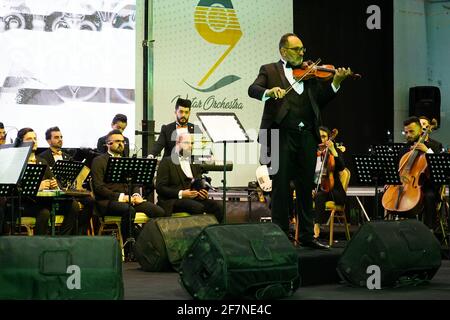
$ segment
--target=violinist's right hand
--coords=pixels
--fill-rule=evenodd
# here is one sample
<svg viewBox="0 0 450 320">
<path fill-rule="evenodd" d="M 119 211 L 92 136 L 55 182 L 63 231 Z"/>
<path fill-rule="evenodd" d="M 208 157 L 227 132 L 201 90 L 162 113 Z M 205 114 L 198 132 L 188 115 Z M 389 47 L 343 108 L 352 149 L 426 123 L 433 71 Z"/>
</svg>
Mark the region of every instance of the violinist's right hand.
<svg viewBox="0 0 450 320">
<path fill-rule="evenodd" d="M 275 87 L 271 89 L 265 94 L 268 96 L 275 99 L 280 99 L 284 97 L 286 93 L 286 90 L 279 87 Z"/>
</svg>

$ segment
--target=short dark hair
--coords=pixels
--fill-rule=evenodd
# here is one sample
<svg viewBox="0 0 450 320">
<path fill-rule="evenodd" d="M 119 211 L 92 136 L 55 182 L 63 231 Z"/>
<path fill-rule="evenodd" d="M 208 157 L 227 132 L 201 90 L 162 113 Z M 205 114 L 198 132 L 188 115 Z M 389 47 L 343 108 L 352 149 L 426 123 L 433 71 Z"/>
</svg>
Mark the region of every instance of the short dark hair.
<svg viewBox="0 0 450 320">
<path fill-rule="evenodd" d="M 281 47 L 286 47 L 286 46 L 288 43 L 288 38 L 292 36 L 294 36 L 298 38 L 298 36 L 294 33 L 288 33 L 284 34 L 281 38 L 279 42 L 279 49 L 283 48 Z"/>
<path fill-rule="evenodd" d="M 113 119 L 112 122 L 112 124 L 115 124 L 120 121 L 121 122 L 127 123 L 127 116 L 123 114 L 116 114 Z"/>
<path fill-rule="evenodd" d="M 409 124 L 415 123 L 419 125 L 421 128 L 421 124 L 419 118 L 415 116 L 411 116 L 413 117 L 410 117 L 405 120 L 404 119 L 403 125 L 406 126 L 411 125 Z"/>
<path fill-rule="evenodd" d="M 191 101 L 187 99 L 178 98 L 176 102 L 175 109 L 175 110 L 179 110 L 178 109 L 180 106 L 185 107 L 191 109 Z"/>
<path fill-rule="evenodd" d="M 331 133 L 330 129 L 324 126 L 320 126 L 319 129 L 319 130 L 324 131 L 327 133 L 328 137 L 330 137 Z"/>
<path fill-rule="evenodd" d="M 4 125 L 1 121 L 0 124 L 0 129 L 4 129 Z"/>
<path fill-rule="evenodd" d="M 111 131 L 106 135 L 106 137 L 105 141 L 108 142 L 109 139 L 112 135 L 119 134 L 123 136 L 123 134 L 120 130 L 116 129 L 115 129 Z"/>
<path fill-rule="evenodd" d="M 60 127 L 55 126 L 53 127 L 52 127 L 46 130 L 45 135 L 46 140 L 50 140 L 51 138 L 51 133 L 54 132 L 58 132 L 62 131 L 58 128 Z"/>
</svg>

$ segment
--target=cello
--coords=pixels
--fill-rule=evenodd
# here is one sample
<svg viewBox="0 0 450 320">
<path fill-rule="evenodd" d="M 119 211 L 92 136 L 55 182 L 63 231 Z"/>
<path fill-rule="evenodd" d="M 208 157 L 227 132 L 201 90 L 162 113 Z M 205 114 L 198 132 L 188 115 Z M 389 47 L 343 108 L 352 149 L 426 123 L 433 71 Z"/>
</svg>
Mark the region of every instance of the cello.
<svg viewBox="0 0 450 320">
<path fill-rule="evenodd" d="M 434 118 L 429 127 L 421 135 L 414 147 L 410 151 L 403 155 L 399 163 L 399 167 L 398 171 L 402 185 L 389 185 L 384 194 L 382 200 L 382 204 L 386 211 L 402 212 L 406 212 L 414 209 L 421 202 L 422 194 L 420 176 L 424 174 L 427 168 L 427 162 L 425 157 L 425 153 L 416 149 L 419 143 L 424 143 L 427 135 L 437 126 L 437 122 Z"/>
</svg>

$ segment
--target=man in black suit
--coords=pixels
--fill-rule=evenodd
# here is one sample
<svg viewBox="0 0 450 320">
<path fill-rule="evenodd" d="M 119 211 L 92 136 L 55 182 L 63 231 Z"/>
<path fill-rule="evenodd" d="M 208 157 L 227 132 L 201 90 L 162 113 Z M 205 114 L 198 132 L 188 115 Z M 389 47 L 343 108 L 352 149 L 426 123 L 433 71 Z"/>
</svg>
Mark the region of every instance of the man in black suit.
<svg viewBox="0 0 450 320">
<path fill-rule="evenodd" d="M 170 157 L 175 148 L 175 142 L 179 134 L 187 132 L 191 134 L 196 133 L 200 133 L 202 132 L 200 128 L 192 123 L 189 122 L 190 113 L 191 109 L 191 102 L 190 100 L 178 98 L 175 105 L 175 111 L 176 121 L 166 125 L 162 125 L 158 139 L 153 146 L 149 154 L 149 158 L 153 158 L 158 156 L 164 148 L 164 151 L 163 157 Z"/>
<path fill-rule="evenodd" d="M 119 130 L 123 135 L 123 131 L 126 129 L 127 125 L 127 116 L 123 114 L 116 114 L 113 119 L 111 124 L 112 130 Z M 97 146 L 97 151 L 101 153 L 107 153 L 108 150 L 107 145 L 107 136 L 103 136 L 98 139 Z M 122 152 L 123 152 L 122 156 L 125 157 L 129 157 L 129 140 L 128 138 L 124 136 L 124 147 Z"/>
<path fill-rule="evenodd" d="M 417 150 L 421 153 L 442 153 L 442 144 L 435 140 L 429 139 L 423 143 L 419 143 L 419 140 L 423 134 L 427 134 L 423 130 L 423 128 L 419 118 L 413 116 L 406 119 L 403 124 L 405 137 L 407 141 L 407 146 L 399 151 L 399 157 L 401 158 L 414 147 Z M 428 177 L 427 179 L 425 174 L 423 179 L 421 189 L 423 197 L 423 209 L 421 213 L 424 224 L 428 226 L 430 230 L 434 230 L 436 226 L 437 216 L 436 206 L 439 199 L 439 186 L 436 186 Z"/>
<path fill-rule="evenodd" d="M 262 66 L 256 79 L 250 86 L 248 90 L 249 96 L 265 102 L 260 130 L 260 143 L 265 143 L 261 139 L 266 132 L 269 139 L 274 132 L 279 132 L 279 140 L 274 141 L 268 140 L 268 146 L 262 145 L 262 155 L 267 146 L 267 156 L 272 157 L 271 172 L 273 176 L 272 193 L 272 220 L 288 234 L 288 220 L 289 214 L 288 205 L 290 197 L 290 181 L 294 181 L 297 197 L 297 206 L 299 217 L 300 245 L 316 248 L 322 248 L 326 247 L 313 240 L 313 210 L 311 192 L 313 188 L 313 182 L 316 159 L 316 149 L 320 140 L 319 127 L 321 123 L 320 109 L 334 97 L 342 81 L 352 72 L 343 68 L 337 68 L 332 84 L 328 82 L 322 83 L 314 79 L 297 82 L 293 77 L 293 69 L 302 66 L 305 49 L 301 40 L 294 33 L 289 33 L 282 36 L 279 43 L 280 61 Z M 287 89 L 292 86 L 292 90 L 287 93 Z M 268 164 L 263 158 L 263 164 Z"/>
<path fill-rule="evenodd" d="M 91 171 L 94 193 L 100 214 L 104 215 L 121 216 L 121 230 L 124 238 L 126 239 L 129 233 L 128 230 L 130 215 L 133 222 L 136 212 L 143 212 L 149 217 L 161 217 L 166 215 L 163 209 L 149 201 L 144 200 L 139 191 L 138 186 L 134 186 L 132 195 L 128 195 L 128 186 L 124 183 L 107 183 L 104 181 L 107 164 L 110 157 L 121 157 L 124 147 L 124 138 L 120 130 L 114 130 L 106 135 L 106 142 L 108 150 L 106 154 L 101 155 L 95 158 L 92 163 Z M 128 204 L 130 197 L 132 206 L 129 210 Z"/>
<path fill-rule="evenodd" d="M 38 155 L 39 157 L 45 160 L 48 164 L 52 170 L 58 160 L 73 160 L 71 156 L 67 153 L 62 150 L 63 142 L 63 136 L 58 126 L 48 128 L 45 133 L 46 140 L 50 147 Z M 82 209 L 80 210 L 78 215 L 79 219 L 78 232 L 80 234 L 86 234 L 90 218 L 92 217 L 94 205 L 94 199 L 90 196 L 84 196 L 82 197 L 75 198 L 81 205 Z"/>
<path fill-rule="evenodd" d="M 70 160 L 72 159 L 70 155 L 62 150 L 63 142 L 63 137 L 61 132 L 57 126 L 50 128 L 46 130 L 45 134 L 46 140 L 50 147 L 38 155 L 47 161 L 48 164 L 52 169 L 55 165 L 56 161 L 61 160 Z"/>
<path fill-rule="evenodd" d="M 192 140 L 191 134 L 187 133 L 183 133 L 177 137 L 175 151 L 171 157 L 166 157 L 162 159 L 159 165 L 156 180 L 156 188 L 158 195 L 158 204 L 165 209 L 166 213 L 182 212 L 186 212 L 190 214 L 200 214 L 207 213 L 214 214 L 220 223 L 223 218 L 222 206 L 217 202 L 208 198 L 208 193 L 207 189 L 193 190 L 191 187 L 194 179 L 200 179 L 202 172 L 200 166 L 195 164 L 191 164 Z"/>
</svg>

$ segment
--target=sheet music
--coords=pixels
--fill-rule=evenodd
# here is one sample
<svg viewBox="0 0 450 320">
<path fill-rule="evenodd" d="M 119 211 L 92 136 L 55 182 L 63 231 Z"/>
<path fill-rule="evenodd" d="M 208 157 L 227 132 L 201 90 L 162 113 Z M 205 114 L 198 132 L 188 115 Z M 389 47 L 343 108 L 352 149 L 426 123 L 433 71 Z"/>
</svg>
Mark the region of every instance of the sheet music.
<svg viewBox="0 0 450 320">
<path fill-rule="evenodd" d="M 196 114 L 200 118 L 210 137 L 213 142 L 232 141 L 246 141 L 249 139 L 246 135 L 244 130 L 240 127 L 235 117 L 224 114 L 222 115 L 202 115 Z"/>
<path fill-rule="evenodd" d="M 20 178 L 20 175 L 24 164 L 27 160 L 28 154 L 28 148 L 2 148 L 0 151 L 0 184 L 17 184 Z"/>
</svg>

